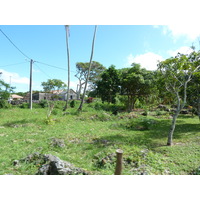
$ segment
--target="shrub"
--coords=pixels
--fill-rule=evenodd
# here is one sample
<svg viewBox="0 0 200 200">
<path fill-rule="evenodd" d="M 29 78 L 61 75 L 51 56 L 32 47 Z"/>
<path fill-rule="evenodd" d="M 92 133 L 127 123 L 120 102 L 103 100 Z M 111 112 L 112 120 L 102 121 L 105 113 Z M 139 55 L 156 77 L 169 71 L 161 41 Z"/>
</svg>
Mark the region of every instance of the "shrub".
<svg viewBox="0 0 200 200">
<path fill-rule="evenodd" d="M 70 107 L 73 108 L 75 107 L 75 100 L 72 100 L 70 103 Z"/>
<path fill-rule="evenodd" d="M 7 109 L 12 107 L 11 103 L 10 105 L 7 100 L 0 100 L 0 108 L 6 108 Z"/>
<path fill-rule="evenodd" d="M 39 105 L 43 108 L 48 107 L 48 105 L 47 100 L 41 100 L 39 103 Z"/>
<path fill-rule="evenodd" d="M 23 103 L 18 107 L 22 108 L 26 108 L 24 109 L 29 108 L 29 103 Z"/>
</svg>

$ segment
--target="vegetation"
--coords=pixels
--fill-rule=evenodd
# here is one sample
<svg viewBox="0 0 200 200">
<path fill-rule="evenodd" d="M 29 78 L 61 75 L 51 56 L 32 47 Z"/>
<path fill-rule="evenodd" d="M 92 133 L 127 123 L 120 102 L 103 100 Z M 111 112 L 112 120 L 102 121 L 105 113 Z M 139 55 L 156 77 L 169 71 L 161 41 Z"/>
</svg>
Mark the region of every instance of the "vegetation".
<svg viewBox="0 0 200 200">
<path fill-rule="evenodd" d="M 78 103 L 72 108 L 68 108 L 68 112 L 63 115 L 62 108 L 66 102 L 57 102 L 51 115 L 51 118 L 47 123 L 45 111 L 49 108 L 35 108 L 35 104 L 33 104 L 33 110 L 26 109 L 22 109 L 14 105 L 12 109 L 0 109 L 0 135 L 1 139 L 0 146 L 1 153 L 0 174 L 35 174 L 40 166 L 33 163 L 21 163 L 15 166 L 13 164 L 14 160 L 19 160 L 24 158 L 28 155 L 37 152 L 44 154 L 52 154 L 72 163 L 77 167 L 83 168 L 91 174 L 114 174 L 116 161 L 115 151 L 120 148 L 124 150 L 123 159 L 123 174 L 198 174 L 200 162 L 199 139 L 200 135 L 199 128 L 199 121 L 197 116 L 192 116 L 192 114 L 182 115 L 177 119 L 176 132 L 174 136 L 174 146 L 169 147 L 165 145 L 166 133 L 171 122 L 170 113 L 159 108 L 153 108 L 148 111 L 148 115 L 144 117 L 145 108 L 137 109 L 130 113 L 124 112 L 124 107 L 116 104 L 101 103 L 97 100 L 84 106 L 82 112 L 77 112 Z M 66 145 L 63 147 L 55 147 L 51 145 L 53 138 L 63 139 Z M 119 110 L 118 115 L 113 114 L 114 108 Z"/>
</svg>

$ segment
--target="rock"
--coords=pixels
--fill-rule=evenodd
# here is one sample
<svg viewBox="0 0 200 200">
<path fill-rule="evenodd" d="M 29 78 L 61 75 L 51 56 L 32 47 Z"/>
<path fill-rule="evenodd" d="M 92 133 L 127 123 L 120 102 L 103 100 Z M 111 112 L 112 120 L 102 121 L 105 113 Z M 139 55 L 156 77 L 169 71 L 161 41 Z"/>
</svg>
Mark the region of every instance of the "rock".
<svg viewBox="0 0 200 200">
<path fill-rule="evenodd" d="M 50 163 L 46 164 L 45 164 L 40 167 L 37 173 L 39 175 L 79 175 L 77 174 L 87 175 L 88 173 L 86 171 L 76 167 L 72 164 L 66 161 L 64 161 L 57 157 L 50 154 L 46 154 L 48 155 L 44 155 L 46 161 Z"/>
<path fill-rule="evenodd" d="M 70 162 L 64 161 L 57 157 L 51 154 L 41 154 L 37 152 L 34 153 L 27 156 L 27 157 L 20 160 L 15 160 L 13 163 L 14 166 L 19 165 L 20 162 L 27 162 L 32 163 L 36 165 L 40 164 L 40 167 L 37 172 L 36 175 L 80 175 L 88 175 L 88 172 L 80 168 L 76 167 L 72 164 Z"/>
<path fill-rule="evenodd" d="M 18 166 L 19 164 L 19 160 L 14 160 L 13 163 L 14 166 Z"/>
<path fill-rule="evenodd" d="M 61 148 L 65 147 L 65 143 L 63 139 L 61 139 L 53 138 L 52 141 L 51 145 L 55 147 L 61 147 Z"/>
</svg>

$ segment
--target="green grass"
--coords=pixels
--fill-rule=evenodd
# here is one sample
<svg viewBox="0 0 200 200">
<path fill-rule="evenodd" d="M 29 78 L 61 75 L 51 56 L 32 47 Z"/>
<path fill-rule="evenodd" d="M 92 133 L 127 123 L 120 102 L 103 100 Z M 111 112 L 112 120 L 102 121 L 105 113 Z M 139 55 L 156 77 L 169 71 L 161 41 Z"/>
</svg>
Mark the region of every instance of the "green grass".
<svg viewBox="0 0 200 200">
<path fill-rule="evenodd" d="M 95 110 L 91 104 L 84 106 L 83 112 L 77 113 L 75 108 L 69 108 L 64 116 L 59 107 L 54 111 L 52 117 L 55 123 L 51 125 L 45 124 L 46 114 L 46 108 L 36 108 L 32 110 L 16 108 L 10 109 L 0 109 L 0 150 L 1 154 L 0 161 L 0 174 L 35 174 L 39 166 L 29 163 L 22 163 L 18 166 L 13 166 L 13 161 L 21 159 L 32 153 L 37 152 L 45 154 L 52 154 L 72 163 L 77 167 L 83 168 L 93 174 L 114 174 L 115 166 L 115 151 L 119 148 L 124 151 L 123 157 L 124 161 L 123 170 L 123 174 L 190 174 L 199 168 L 200 164 L 200 138 L 199 121 L 197 117 L 185 116 L 181 116 L 178 118 L 173 141 L 175 145 L 170 147 L 166 146 L 168 132 L 171 121 L 164 115 L 142 117 L 139 113 L 135 113 L 136 118 L 130 116 L 130 114 L 122 112 L 115 116 L 111 111 Z M 51 144 L 53 137 L 65 140 L 65 147 L 61 148 L 52 146 Z"/>
</svg>

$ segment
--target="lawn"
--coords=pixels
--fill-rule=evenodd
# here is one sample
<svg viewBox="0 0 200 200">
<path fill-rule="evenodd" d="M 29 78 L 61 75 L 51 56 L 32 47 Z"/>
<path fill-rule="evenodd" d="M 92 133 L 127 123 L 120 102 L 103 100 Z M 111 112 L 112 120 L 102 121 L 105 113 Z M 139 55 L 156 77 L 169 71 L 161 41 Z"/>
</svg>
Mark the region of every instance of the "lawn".
<svg viewBox="0 0 200 200">
<path fill-rule="evenodd" d="M 63 116 L 61 109 L 56 108 L 52 114 L 52 121 L 48 124 L 46 120 L 46 108 L 35 108 L 31 110 L 24 108 L 0 109 L 0 150 L 1 154 L 0 161 L 0 174 L 27 175 L 35 174 L 40 166 L 32 163 L 20 163 L 20 165 L 14 166 L 12 161 L 21 159 L 32 153 L 37 152 L 44 154 L 51 154 L 71 163 L 76 166 L 85 170 L 94 175 L 110 175 L 114 174 L 116 160 L 115 151 L 120 148 L 124 151 L 123 158 L 123 170 L 122 174 L 127 175 L 144 174 L 183 175 L 192 174 L 200 167 L 200 140 L 199 121 L 198 117 L 193 117 L 189 115 L 182 115 L 178 118 L 173 140 L 174 144 L 172 147 L 166 146 L 168 132 L 171 122 L 168 115 L 164 114 L 143 116 L 138 112 L 131 113 L 121 112 L 114 116 L 110 111 L 95 110 L 93 104 L 85 104 L 82 113 L 77 113 L 75 108 L 69 108 Z M 52 146 L 52 142 L 54 138 L 63 140 L 66 145 L 63 147 Z"/>
</svg>

